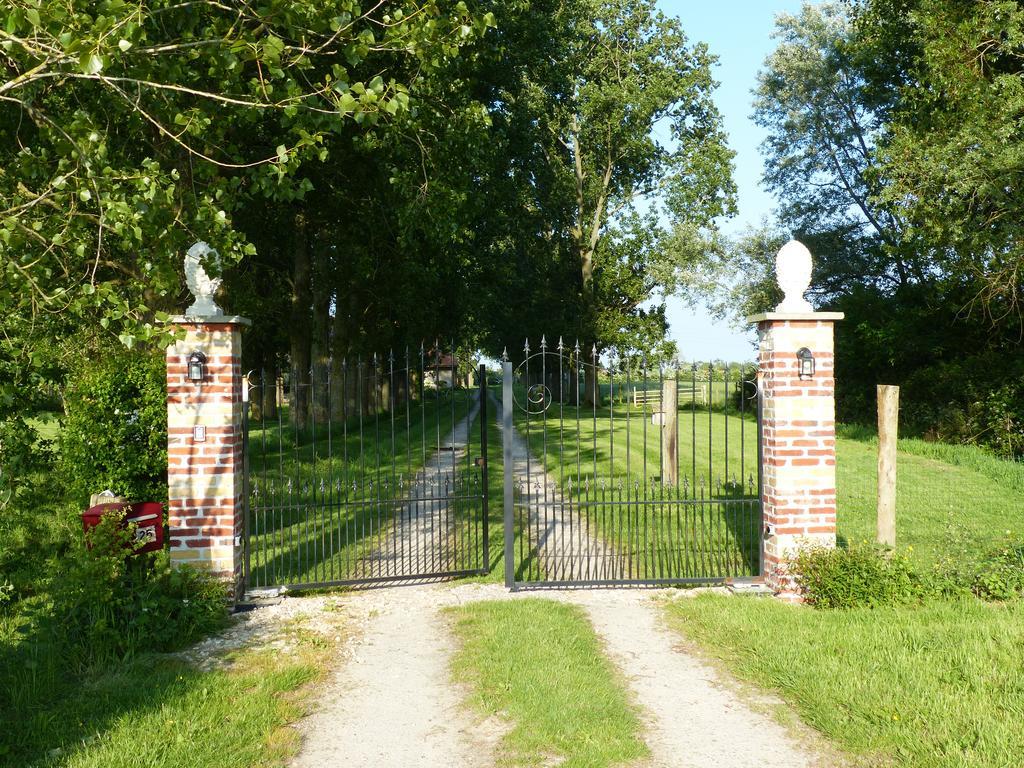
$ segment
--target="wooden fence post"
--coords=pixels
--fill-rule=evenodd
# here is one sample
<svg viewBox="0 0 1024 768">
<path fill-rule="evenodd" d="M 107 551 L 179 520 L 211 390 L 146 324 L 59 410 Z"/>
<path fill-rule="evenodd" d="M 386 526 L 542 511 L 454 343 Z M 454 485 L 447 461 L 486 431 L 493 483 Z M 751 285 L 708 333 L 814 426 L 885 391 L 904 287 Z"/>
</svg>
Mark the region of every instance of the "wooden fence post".
<svg viewBox="0 0 1024 768">
<path fill-rule="evenodd" d="M 896 547 L 896 510 L 897 452 L 899 397 L 899 386 L 877 385 L 878 450 L 877 471 L 877 542 L 890 547 Z"/>
<path fill-rule="evenodd" d="M 675 487 L 678 481 L 677 463 L 678 443 L 677 425 L 678 407 L 678 386 L 675 375 L 662 381 L 661 404 L 662 421 L 661 426 L 661 439 L 662 443 L 661 460 L 661 481 L 664 486 Z"/>
</svg>

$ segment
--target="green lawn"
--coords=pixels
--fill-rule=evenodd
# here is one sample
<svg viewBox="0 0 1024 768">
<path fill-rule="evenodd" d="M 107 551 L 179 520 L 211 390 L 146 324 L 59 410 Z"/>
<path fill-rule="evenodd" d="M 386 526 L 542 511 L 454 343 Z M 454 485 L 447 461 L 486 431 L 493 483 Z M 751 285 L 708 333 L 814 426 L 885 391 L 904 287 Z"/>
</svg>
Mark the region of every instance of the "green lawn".
<svg viewBox="0 0 1024 768">
<path fill-rule="evenodd" d="M 460 644 L 452 663 L 454 678 L 469 685 L 473 704 L 484 716 L 496 715 L 509 722 L 510 730 L 499 745 L 498 764 L 502 766 L 557 766 L 585 768 L 634 764 L 648 755 L 640 734 L 640 723 L 622 682 L 605 655 L 585 613 L 579 607 L 538 599 L 508 601 L 478 602 L 450 610 Z"/>
<path fill-rule="evenodd" d="M 897 461 L 897 547 L 912 547 L 911 555 L 918 565 L 928 567 L 944 557 L 975 557 L 995 547 L 1010 534 L 1020 538 L 1024 533 L 1024 464 L 1000 459 L 974 446 L 952 446 L 915 440 L 900 440 Z M 841 540 L 848 542 L 874 541 L 876 526 L 876 485 L 877 439 L 868 430 L 840 426 L 837 447 L 838 532 Z"/>
<path fill-rule="evenodd" d="M 60 414 L 53 412 L 42 412 L 36 416 L 26 419 L 27 423 L 36 430 L 40 440 L 56 440 L 60 431 Z"/>
<path fill-rule="evenodd" d="M 418 472 L 438 455 L 454 425 L 468 414 L 474 393 L 460 391 L 445 399 L 430 399 L 395 412 L 325 424 L 298 432 L 288 423 L 287 414 L 274 421 L 250 423 L 249 454 L 251 485 L 250 540 L 251 586 L 314 583 L 347 579 L 374 578 L 436 570 L 466 570 L 480 567 L 478 532 L 471 520 L 479 516 L 480 474 L 466 457 L 460 464 L 451 485 L 440 490 L 454 497 L 443 522 L 449 529 L 448 546 L 429 561 L 405 551 L 391 538 L 397 519 L 409 509 L 406 503 Z M 470 427 L 473 457 L 480 453 L 477 420 Z"/>
<path fill-rule="evenodd" d="M 1004 768 L 1021 765 L 1024 746 L 1024 603 L 1001 605 L 970 601 L 930 604 L 922 607 L 836 611 L 816 611 L 771 600 L 704 595 L 670 602 L 666 609 L 670 624 L 743 679 L 776 691 L 799 712 L 804 720 L 868 765 L 893 765 L 914 768 Z"/>
<path fill-rule="evenodd" d="M 331 655 L 322 637 L 292 631 L 294 652 L 246 651 L 233 654 L 229 666 L 206 672 L 171 656 L 150 655 L 75 681 L 57 681 L 55 689 L 45 692 L 51 703 L 44 709 L 4 713 L 7 724 L 0 736 L 0 765 L 60 768 L 247 768 L 284 764 L 299 744 L 297 733 L 287 726 L 304 714 L 303 686 L 321 676 Z"/>
</svg>

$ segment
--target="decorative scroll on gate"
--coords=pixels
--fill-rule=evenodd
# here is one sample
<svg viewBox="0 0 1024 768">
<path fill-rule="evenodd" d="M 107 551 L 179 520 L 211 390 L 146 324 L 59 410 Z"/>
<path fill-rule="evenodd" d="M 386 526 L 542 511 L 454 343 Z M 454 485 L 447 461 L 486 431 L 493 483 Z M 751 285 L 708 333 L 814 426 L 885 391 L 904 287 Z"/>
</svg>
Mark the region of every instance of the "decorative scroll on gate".
<svg viewBox="0 0 1024 768">
<path fill-rule="evenodd" d="M 505 463 L 505 532 L 506 580 L 508 587 L 538 586 L 705 583 L 754 578 L 761 574 L 761 519 L 758 398 L 753 372 L 734 365 L 688 364 L 635 354 L 584 352 L 579 345 L 549 347 L 544 339 L 536 349 L 527 344 L 518 363 L 504 362 L 502 417 Z"/>
<path fill-rule="evenodd" d="M 248 482 L 244 571 L 246 588 L 277 587 L 304 588 L 457 576 L 486 573 L 488 561 L 487 510 L 487 405 L 484 368 L 473 369 L 454 354 L 436 350 L 410 354 L 326 363 L 320 372 L 262 372 L 251 377 L 250 396 L 254 415 L 245 427 Z"/>
</svg>

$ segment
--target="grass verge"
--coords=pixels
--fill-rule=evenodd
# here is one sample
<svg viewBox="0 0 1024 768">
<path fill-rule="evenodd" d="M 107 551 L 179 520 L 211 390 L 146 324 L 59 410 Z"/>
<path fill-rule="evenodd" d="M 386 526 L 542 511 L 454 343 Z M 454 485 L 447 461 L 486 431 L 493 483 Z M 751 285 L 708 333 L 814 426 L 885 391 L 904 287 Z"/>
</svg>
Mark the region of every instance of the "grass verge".
<svg viewBox="0 0 1024 768">
<path fill-rule="evenodd" d="M 816 611 L 771 601 L 706 595 L 670 603 L 666 608 L 671 625 L 702 646 L 707 654 L 721 661 L 738 677 L 777 691 L 810 724 L 867 765 L 894 765 L 918 768 L 1001 768 L 1019 764 L 1024 751 L 1024 731 L 1019 726 L 1024 710 L 1024 603 L 1001 605 L 970 601 L 937 603 L 915 608 L 859 609 L 844 611 Z"/>
<path fill-rule="evenodd" d="M 486 715 L 498 715 L 512 723 L 499 748 L 500 766 L 535 766 L 557 764 L 566 768 L 611 766 L 646 757 L 647 749 L 640 737 L 640 723 L 625 690 L 605 656 L 586 615 L 580 608 L 543 599 L 479 602 L 450 610 L 461 645 L 452 662 L 455 678 L 470 685 L 474 705 Z"/>
<path fill-rule="evenodd" d="M 911 547 L 915 565 L 928 567 L 945 558 L 975 559 L 998 546 L 1009 536 L 1021 536 L 1024 532 L 1024 519 L 1018 510 L 1024 509 L 1024 465 L 996 457 L 975 446 L 953 446 L 914 440 L 900 440 L 897 461 L 897 545 L 901 548 Z M 876 528 L 877 456 L 877 438 L 864 428 L 842 427 L 838 431 L 837 450 L 838 533 L 847 542 L 874 541 Z"/>
<path fill-rule="evenodd" d="M 329 655 L 320 636 L 293 629 L 290 644 L 292 651 L 257 649 L 236 652 L 217 668 L 205 672 L 176 657 L 164 655 L 146 656 L 103 671 L 65 688 L 48 709 L 22 718 L 0 738 L 0 765 L 60 768 L 260 768 L 285 765 L 298 744 L 296 731 L 287 727 L 304 713 L 304 687 L 321 675 Z"/>
</svg>

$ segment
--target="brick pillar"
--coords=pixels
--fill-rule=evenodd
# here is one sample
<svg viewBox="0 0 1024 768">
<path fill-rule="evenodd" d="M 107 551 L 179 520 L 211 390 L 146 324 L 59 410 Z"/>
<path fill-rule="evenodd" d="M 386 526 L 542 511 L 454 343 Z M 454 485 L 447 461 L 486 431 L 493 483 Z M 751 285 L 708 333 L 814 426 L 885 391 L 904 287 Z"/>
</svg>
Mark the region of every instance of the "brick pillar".
<svg viewBox="0 0 1024 768">
<path fill-rule="evenodd" d="M 834 322 L 843 318 L 841 313 L 811 312 L 770 312 L 748 318 L 757 324 L 759 340 L 759 366 L 758 379 L 762 405 L 762 496 L 765 531 L 763 546 L 765 584 L 783 598 L 797 599 L 793 574 L 787 571 L 787 558 L 802 544 L 815 543 L 827 546 L 835 546 L 836 520 L 834 365 L 833 342 Z M 797 353 L 803 347 L 811 351 L 815 364 L 815 372 L 811 378 L 800 378 Z"/>
<path fill-rule="evenodd" d="M 243 412 L 241 358 L 241 329 L 251 322 L 239 317 L 175 317 L 171 323 L 186 334 L 167 349 L 168 473 L 170 546 L 172 562 L 204 566 L 237 584 L 241 563 L 241 539 L 243 522 L 244 484 L 242 445 Z M 198 383 L 191 381 L 188 374 L 189 356 L 200 351 L 206 358 L 203 380 Z"/>
</svg>

